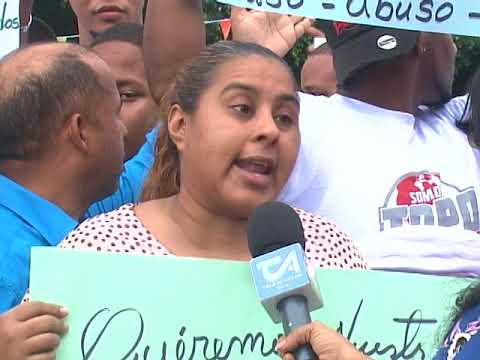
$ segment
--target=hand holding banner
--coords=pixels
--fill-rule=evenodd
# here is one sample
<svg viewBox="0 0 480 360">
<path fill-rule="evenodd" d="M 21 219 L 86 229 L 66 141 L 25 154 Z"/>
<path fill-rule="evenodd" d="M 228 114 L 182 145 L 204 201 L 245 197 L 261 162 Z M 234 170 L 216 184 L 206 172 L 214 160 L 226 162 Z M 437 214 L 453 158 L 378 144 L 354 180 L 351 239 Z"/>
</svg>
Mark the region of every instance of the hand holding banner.
<svg viewBox="0 0 480 360">
<path fill-rule="evenodd" d="M 421 31 L 476 36 L 480 35 L 480 2 L 468 0 L 457 0 L 453 1 L 443 0 L 436 1 L 428 0 L 218 0 L 221 2 L 241 7 L 271 12 L 323 19 L 371 25 Z"/>
</svg>

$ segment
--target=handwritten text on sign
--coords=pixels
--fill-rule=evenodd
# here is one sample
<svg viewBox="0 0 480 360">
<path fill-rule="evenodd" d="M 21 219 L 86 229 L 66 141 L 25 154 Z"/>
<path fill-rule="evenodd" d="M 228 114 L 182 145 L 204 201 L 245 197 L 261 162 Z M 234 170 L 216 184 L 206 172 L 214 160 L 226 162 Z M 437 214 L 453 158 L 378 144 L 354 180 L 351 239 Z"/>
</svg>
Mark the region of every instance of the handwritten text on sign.
<svg viewBox="0 0 480 360">
<path fill-rule="evenodd" d="M 20 30 L 19 7 L 19 0 L 0 0 L 0 58 L 4 56 L 10 52 L 18 48 L 20 43 L 20 35 L 19 28 Z"/>
<path fill-rule="evenodd" d="M 138 360 L 242 360 L 279 359 L 274 353 L 276 342 L 282 331 L 281 325 L 273 323 L 257 299 L 248 263 L 198 260 L 144 256 L 80 253 L 59 249 L 34 248 L 32 254 L 31 299 L 61 304 L 69 309 L 69 334 L 63 339 L 57 360 L 79 359 L 84 360 L 111 359 Z M 325 305 L 312 314 L 312 318 L 323 321 L 339 331 L 360 349 L 376 360 L 430 360 L 434 352 L 437 329 L 442 326 L 457 292 L 467 285 L 463 280 L 389 273 L 362 271 L 325 270 L 317 271 L 317 279 Z"/>
<path fill-rule="evenodd" d="M 82 360 L 102 359 L 101 354 L 112 356 L 115 351 L 115 359 L 150 360 L 166 360 L 170 359 L 179 360 L 187 359 L 218 360 L 236 359 L 240 356 L 249 358 L 253 356 L 271 358 L 275 358 L 275 350 L 277 339 L 283 334 L 274 331 L 239 333 L 228 338 L 211 336 L 209 331 L 195 334 L 189 328 L 187 324 L 180 325 L 175 339 L 171 340 L 167 337 L 156 336 L 153 343 L 145 333 L 154 327 L 140 311 L 134 308 L 125 308 L 117 310 L 103 308 L 93 314 L 82 329 L 80 342 L 74 352 L 81 355 Z M 357 348 L 364 353 L 377 359 L 381 356 L 387 359 L 400 360 L 414 359 L 423 360 L 430 358 L 430 348 L 423 343 L 421 333 L 430 332 L 440 325 L 439 320 L 431 318 L 423 318 L 421 309 L 415 309 L 408 318 L 393 318 L 390 326 L 396 326 L 403 330 L 403 337 L 399 337 L 397 342 L 393 343 L 380 341 L 356 340 L 362 331 L 357 328 L 359 318 L 365 315 L 362 311 L 365 306 L 363 298 L 349 321 L 341 320 L 337 328 L 338 332 L 354 343 Z M 126 334 L 130 338 L 125 342 L 116 342 L 120 333 Z"/>
<path fill-rule="evenodd" d="M 413 30 L 475 36 L 480 35 L 480 1 L 463 0 L 337 0 L 218 0 L 222 2 L 237 6 L 272 12 L 297 15 L 315 18 L 371 25 Z"/>
</svg>

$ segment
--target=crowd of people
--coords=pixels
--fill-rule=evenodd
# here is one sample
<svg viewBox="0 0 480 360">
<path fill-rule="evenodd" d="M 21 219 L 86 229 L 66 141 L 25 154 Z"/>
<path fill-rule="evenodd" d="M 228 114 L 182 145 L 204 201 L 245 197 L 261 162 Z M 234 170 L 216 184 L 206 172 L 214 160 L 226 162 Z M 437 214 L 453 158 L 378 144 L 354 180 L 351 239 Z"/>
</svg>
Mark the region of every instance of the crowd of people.
<svg viewBox="0 0 480 360">
<path fill-rule="evenodd" d="M 249 261 L 250 257 L 246 236 L 248 218 L 260 204 L 278 199 L 296 208 L 305 230 L 307 263 L 312 267 L 383 270 L 442 275 L 475 277 L 480 274 L 480 219 L 478 199 L 480 179 L 480 130 L 480 74 L 474 78 L 466 96 L 452 97 L 456 50 L 453 36 L 310 19 L 232 8 L 233 40 L 206 45 L 201 0 L 164 0 L 145 3 L 141 0 L 70 0 L 78 22 L 79 44 L 55 43 L 29 29 L 32 0 L 22 1 L 22 47 L 0 60 L 0 220 L 2 224 L 0 247 L 0 352 L 5 360 L 52 360 L 66 330 L 67 309 L 60 306 L 22 300 L 28 291 L 31 247 L 50 246 L 88 251 Z M 473 285 L 460 297 L 444 342 L 435 359 L 474 359 L 480 347 L 480 287 Z M 320 323 L 314 323 L 279 341 L 277 350 L 289 360 L 296 345 L 309 342 L 322 359 L 366 359 L 345 338 Z M 306 33 L 317 38 L 302 70 L 300 85 L 283 58 Z"/>
</svg>

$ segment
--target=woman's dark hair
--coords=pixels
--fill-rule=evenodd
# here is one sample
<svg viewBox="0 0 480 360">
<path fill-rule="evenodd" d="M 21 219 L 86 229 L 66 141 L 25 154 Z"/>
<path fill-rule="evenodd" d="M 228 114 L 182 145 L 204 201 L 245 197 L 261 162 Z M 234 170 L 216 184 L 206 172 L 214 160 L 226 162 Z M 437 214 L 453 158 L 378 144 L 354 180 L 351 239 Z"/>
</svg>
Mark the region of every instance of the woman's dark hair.
<svg viewBox="0 0 480 360">
<path fill-rule="evenodd" d="M 449 323 L 447 328 L 449 333 L 455 325 L 460 319 L 466 311 L 480 304 L 480 281 L 472 284 L 462 291 L 458 296 L 455 302 L 454 308 L 451 313 Z M 448 334 L 445 335 L 448 336 Z"/>
<path fill-rule="evenodd" d="M 235 59 L 244 58 L 255 55 L 273 59 L 284 65 L 296 84 L 295 78 L 288 65 L 284 60 L 268 49 L 255 44 L 237 42 L 233 41 L 222 41 L 209 46 L 187 64 L 182 70 L 177 73 L 173 82 L 162 98 L 161 107 L 163 118 L 167 119 L 170 108 L 174 105 L 179 105 L 186 114 L 193 114 L 197 109 L 201 95 L 209 88 L 216 75 L 217 70 L 223 65 Z M 156 157 L 154 165 L 145 185 L 142 197 L 144 201 L 169 197 L 178 193 L 180 188 L 180 172 L 179 155 L 176 147 L 169 135 L 167 124 L 160 132 L 155 151 Z"/>
<path fill-rule="evenodd" d="M 471 81 L 469 88 L 469 94 L 466 108 L 463 116 L 461 120 L 457 124 L 457 126 L 468 134 L 470 142 L 473 146 L 480 147 L 480 68 L 474 76 Z"/>
</svg>

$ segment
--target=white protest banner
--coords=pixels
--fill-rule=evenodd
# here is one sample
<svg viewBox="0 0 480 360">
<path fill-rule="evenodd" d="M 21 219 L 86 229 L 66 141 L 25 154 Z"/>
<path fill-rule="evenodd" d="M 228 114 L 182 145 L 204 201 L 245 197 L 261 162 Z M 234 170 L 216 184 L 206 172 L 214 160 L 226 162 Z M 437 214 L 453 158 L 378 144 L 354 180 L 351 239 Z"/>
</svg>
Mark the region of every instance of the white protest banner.
<svg viewBox="0 0 480 360">
<path fill-rule="evenodd" d="M 220 0 L 220 2 L 251 9 L 330 20 L 412 30 L 474 36 L 480 36 L 480 1 L 470 0 L 350 0 Z"/>
<path fill-rule="evenodd" d="M 0 0 L 0 9 L 1 13 L 0 24 L 0 58 L 4 56 L 12 51 L 16 49 L 20 46 L 20 33 L 19 0 Z"/>
</svg>

